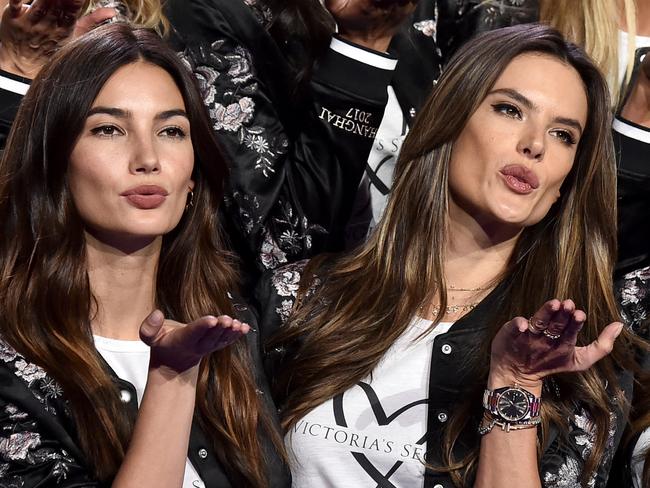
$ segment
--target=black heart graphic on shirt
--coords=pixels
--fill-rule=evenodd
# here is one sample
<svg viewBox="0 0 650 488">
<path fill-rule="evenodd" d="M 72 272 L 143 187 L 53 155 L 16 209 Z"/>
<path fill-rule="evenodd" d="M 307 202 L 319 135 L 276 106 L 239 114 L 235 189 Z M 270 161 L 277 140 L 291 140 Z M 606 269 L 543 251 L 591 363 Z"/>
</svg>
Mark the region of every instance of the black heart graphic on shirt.
<svg viewBox="0 0 650 488">
<path fill-rule="evenodd" d="M 406 411 L 415 406 L 428 403 L 428 399 L 419 400 L 405 405 L 389 415 L 387 415 L 374 389 L 368 383 L 360 382 L 356 385 L 361 387 L 367 397 L 378 425 L 383 426 L 388 425 Z M 398 488 L 389 479 L 403 463 L 403 461 L 397 461 L 387 473 L 383 474 L 374 465 L 363 453 L 351 451 L 352 456 L 376 483 L 378 487 L 385 488 Z M 339 394 L 333 398 L 333 410 L 336 424 L 342 427 L 348 427 L 344 412 L 343 403 L 343 394 Z M 415 443 L 422 446 L 426 438 L 426 434 Z"/>
</svg>

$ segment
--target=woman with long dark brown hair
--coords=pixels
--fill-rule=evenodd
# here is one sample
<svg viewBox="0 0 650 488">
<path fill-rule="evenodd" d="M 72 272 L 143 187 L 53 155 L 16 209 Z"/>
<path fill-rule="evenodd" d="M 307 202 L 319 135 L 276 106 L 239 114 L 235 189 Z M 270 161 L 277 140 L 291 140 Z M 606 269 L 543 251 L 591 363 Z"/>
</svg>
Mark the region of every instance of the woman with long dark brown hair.
<svg viewBox="0 0 650 488">
<path fill-rule="evenodd" d="M 132 486 L 171 487 L 286 486 L 289 477 L 278 453 L 280 446 L 260 370 L 254 329 L 248 335 L 250 351 L 242 337 L 250 326 L 230 317 L 254 318 L 231 298 L 237 283 L 229 255 L 222 246 L 217 216 L 227 168 L 191 74 L 153 32 L 124 25 L 105 26 L 64 47 L 36 78 L 21 107 L 0 165 L 0 219 L 4 238 L 0 241 L 0 476 L 6 486 Z"/>
<path fill-rule="evenodd" d="M 611 142 L 608 88 L 601 74 L 581 49 L 565 41 L 557 31 L 540 25 L 523 25 L 482 34 L 462 48 L 449 64 L 404 144 L 385 216 L 369 241 L 351 254 L 280 269 L 258 293 L 268 325 L 280 316 L 285 324 L 269 348 L 269 364 L 292 462 L 294 486 L 515 486 L 520 487 L 603 486 L 625 420 L 623 391 L 628 385 L 628 346 L 634 340 L 619 321 L 611 278 L 616 246 L 615 167 Z"/>
</svg>

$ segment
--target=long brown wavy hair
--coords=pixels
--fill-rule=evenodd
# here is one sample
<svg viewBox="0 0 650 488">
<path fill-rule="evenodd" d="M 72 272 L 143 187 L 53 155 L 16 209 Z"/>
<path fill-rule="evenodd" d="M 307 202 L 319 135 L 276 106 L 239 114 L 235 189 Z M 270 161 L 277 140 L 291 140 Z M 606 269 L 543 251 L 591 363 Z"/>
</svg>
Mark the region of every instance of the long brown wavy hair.
<svg viewBox="0 0 650 488">
<path fill-rule="evenodd" d="M 650 374 L 646 372 L 639 377 L 635 385 L 633 407 L 631 415 L 631 424 L 628 434 L 625 439 L 625 444 L 631 454 L 635 446 L 629 445 L 638 439 L 638 435 L 642 434 L 646 429 L 650 428 Z M 640 454 L 643 460 L 642 482 L 640 486 L 650 486 L 650 449 L 647 449 Z"/>
<path fill-rule="evenodd" d="M 462 47 L 448 65 L 404 143 L 396 168 L 391 197 L 382 220 L 366 244 L 331 264 L 317 293 L 302 293 L 290 321 L 274 342 L 293 345 L 274 387 L 281 405 L 283 427 L 287 430 L 318 405 L 348 389 L 370 374 L 387 350 L 404 331 L 419 308 L 439 299 L 441 311 L 447 304 L 443 259 L 448 239 L 448 169 L 454 142 L 507 65 L 517 56 L 526 53 L 542 53 L 575 68 L 583 81 L 588 102 L 588 118 L 571 170 L 562 187 L 560 197 L 540 222 L 522 230 L 502 277 L 505 297 L 501 308 L 491 318 L 489 335 L 473 356 L 472 377 L 478 379 L 462 393 L 460 405 L 448 423 L 442 448 L 443 470 L 449 471 L 457 486 L 467 486 L 475 475 L 479 442 L 476 427 L 481 415 L 481 394 L 486 385 L 491 340 L 503 323 L 515 316 L 530 316 L 546 301 L 554 297 L 571 297 L 589 316 L 578 340 L 581 346 L 595 340 L 604 326 L 619 317 L 613 292 L 612 273 L 616 247 L 616 204 L 615 165 L 611 139 L 608 89 L 601 73 L 579 47 L 565 41 L 559 32 L 543 25 L 528 24 L 483 33 Z M 628 364 L 631 336 L 626 330 L 619 338 L 611 355 L 586 372 L 554 376 L 556 396 L 545 397 L 541 434 L 544 447 L 551 423 L 566 432 L 566 420 L 580 398 L 597 426 L 595 445 L 585 464 L 583 483 L 602 459 L 609 431 L 611 402 L 605 385 L 617 391 L 617 366 Z M 469 454 L 460 458 L 453 452 L 467 434 L 472 441 Z M 304 276 L 314 276 L 309 268 Z"/>
<path fill-rule="evenodd" d="M 90 325 L 94 299 L 88 279 L 84 226 L 73 203 L 67 180 L 68 160 L 96 96 L 109 77 L 121 66 L 140 61 L 158 65 L 172 76 L 183 97 L 190 124 L 195 156 L 193 205 L 185 214 L 177 227 L 163 239 L 156 284 L 156 304 L 167 317 L 185 323 L 205 314 L 234 313 L 226 292 L 236 290 L 237 278 L 230 255 L 223 248 L 217 216 L 227 172 L 226 162 L 214 136 L 200 95 L 189 72 L 154 32 L 118 24 L 98 28 L 63 48 L 35 79 L 19 111 L 0 164 L 0 226 L 4 238 L 0 240 L 0 333 L 13 347 L 30 360 L 40 365 L 62 386 L 77 428 L 79 445 L 97 479 L 110 481 L 120 466 L 132 432 L 117 390 L 94 347 Z M 235 486 L 267 487 L 266 460 L 257 434 L 266 435 L 279 447 L 282 443 L 257 395 L 246 341 L 242 341 L 208 356 L 201 363 L 196 397 L 200 420 L 224 469 Z"/>
</svg>

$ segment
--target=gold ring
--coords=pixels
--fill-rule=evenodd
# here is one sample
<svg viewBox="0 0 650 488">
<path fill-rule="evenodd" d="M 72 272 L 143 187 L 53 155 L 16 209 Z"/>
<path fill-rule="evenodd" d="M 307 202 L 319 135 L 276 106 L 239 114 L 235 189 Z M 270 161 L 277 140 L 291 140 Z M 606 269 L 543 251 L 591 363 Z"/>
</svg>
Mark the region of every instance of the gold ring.
<svg viewBox="0 0 650 488">
<path fill-rule="evenodd" d="M 560 338 L 561 337 L 561 333 L 557 334 L 552 334 L 548 332 L 548 329 L 544 329 L 542 333 L 547 337 L 550 339 L 555 340 Z"/>
<path fill-rule="evenodd" d="M 536 334 L 538 334 L 546 329 L 543 328 L 539 328 L 535 325 L 533 323 L 534 316 L 531 316 L 528 320 L 528 329 L 531 333 Z M 537 319 L 537 322 L 543 324 L 543 321 Z"/>
</svg>

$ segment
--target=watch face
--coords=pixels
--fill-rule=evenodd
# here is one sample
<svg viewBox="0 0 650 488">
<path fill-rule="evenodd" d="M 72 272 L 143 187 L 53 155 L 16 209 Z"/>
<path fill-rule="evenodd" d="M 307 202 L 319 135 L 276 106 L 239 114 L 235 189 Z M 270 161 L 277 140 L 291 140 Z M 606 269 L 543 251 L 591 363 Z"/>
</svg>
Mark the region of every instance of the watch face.
<svg viewBox="0 0 650 488">
<path fill-rule="evenodd" d="M 529 411 L 529 400 L 525 393 L 518 389 L 512 388 L 505 391 L 499 396 L 496 407 L 499 415 L 507 421 L 517 421 L 523 419 Z"/>
</svg>

